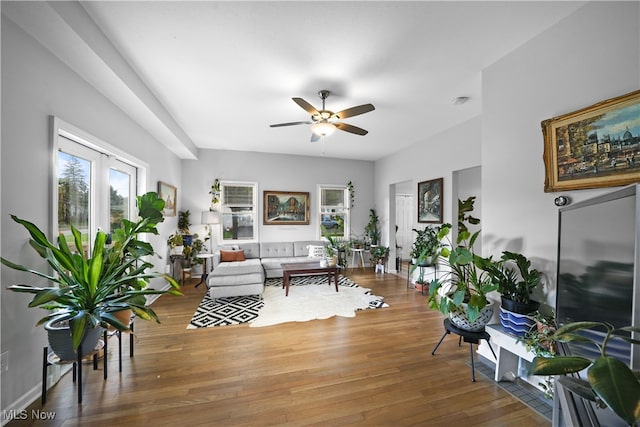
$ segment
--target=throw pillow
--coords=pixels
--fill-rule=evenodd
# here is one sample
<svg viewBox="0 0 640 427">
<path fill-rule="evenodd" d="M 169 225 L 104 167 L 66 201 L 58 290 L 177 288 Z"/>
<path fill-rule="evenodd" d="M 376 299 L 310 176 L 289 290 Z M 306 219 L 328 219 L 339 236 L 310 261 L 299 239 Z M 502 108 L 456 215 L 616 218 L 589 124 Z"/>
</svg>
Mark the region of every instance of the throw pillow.
<svg viewBox="0 0 640 427">
<path fill-rule="evenodd" d="M 324 246 L 312 245 L 308 245 L 307 247 L 309 252 L 308 253 L 308 257 L 313 258 L 320 258 L 324 257 Z"/>
<path fill-rule="evenodd" d="M 245 259 L 244 250 L 239 250 L 227 251 L 221 250 L 220 253 L 220 258 L 221 262 L 227 262 L 244 261 Z"/>
</svg>

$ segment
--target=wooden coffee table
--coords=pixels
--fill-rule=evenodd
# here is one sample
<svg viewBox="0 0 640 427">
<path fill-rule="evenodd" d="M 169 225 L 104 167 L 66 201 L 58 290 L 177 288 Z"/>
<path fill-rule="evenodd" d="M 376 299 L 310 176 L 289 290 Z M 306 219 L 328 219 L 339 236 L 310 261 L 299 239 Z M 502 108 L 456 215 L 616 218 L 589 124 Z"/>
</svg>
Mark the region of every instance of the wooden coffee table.
<svg viewBox="0 0 640 427">
<path fill-rule="evenodd" d="M 311 262 L 287 263 L 282 263 L 281 265 L 283 269 L 283 288 L 285 288 L 285 296 L 288 296 L 290 277 L 294 275 L 302 276 L 303 275 L 310 275 L 327 274 L 329 287 L 331 284 L 332 275 L 334 280 L 336 292 L 338 292 L 338 280 L 337 282 L 338 269 L 337 265 L 333 266 L 321 267 L 319 261 L 313 261 Z"/>
</svg>

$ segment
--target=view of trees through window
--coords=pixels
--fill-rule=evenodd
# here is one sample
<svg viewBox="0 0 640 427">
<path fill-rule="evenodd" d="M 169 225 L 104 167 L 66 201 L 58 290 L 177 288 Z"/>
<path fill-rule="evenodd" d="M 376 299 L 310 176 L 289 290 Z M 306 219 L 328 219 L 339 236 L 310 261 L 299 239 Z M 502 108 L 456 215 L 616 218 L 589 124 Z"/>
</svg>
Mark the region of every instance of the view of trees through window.
<svg viewBox="0 0 640 427">
<path fill-rule="evenodd" d="M 80 231 L 82 238 L 82 251 L 87 252 L 91 243 L 89 239 L 92 222 L 92 188 L 91 175 L 92 161 L 59 150 L 58 155 L 58 183 L 57 187 L 58 197 L 58 232 L 65 236 L 70 247 L 77 249 L 71 230 L 71 225 Z M 132 177 L 127 173 L 110 168 L 109 173 L 109 232 L 120 226 L 122 219 L 129 219 L 131 197 L 130 192 Z"/>
<path fill-rule="evenodd" d="M 71 226 L 77 228 L 82 234 L 83 250 L 87 251 L 87 245 L 89 225 L 90 208 L 90 173 L 91 163 L 87 160 L 59 151 L 58 156 L 58 231 L 65 236 L 70 247 L 75 247 L 74 240 L 71 231 Z"/>
</svg>

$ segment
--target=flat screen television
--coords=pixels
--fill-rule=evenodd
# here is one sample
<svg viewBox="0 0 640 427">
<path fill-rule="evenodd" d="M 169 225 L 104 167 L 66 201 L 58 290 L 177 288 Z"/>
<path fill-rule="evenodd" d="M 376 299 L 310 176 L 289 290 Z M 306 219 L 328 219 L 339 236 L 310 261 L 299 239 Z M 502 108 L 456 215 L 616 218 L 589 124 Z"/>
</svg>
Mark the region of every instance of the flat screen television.
<svg viewBox="0 0 640 427">
<path fill-rule="evenodd" d="M 557 274 L 556 317 L 559 325 L 579 321 L 597 321 L 608 322 L 617 327 L 640 324 L 640 235 L 640 205 L 639 201 L 640 184 L 635 184 L 600 196 L 564 207 L 559 210 Z M 613 340 L 609 346 L 608 355 L 621 359 L 633 369 L 640 369 L 640 349 L 622 340 Z M 591 346 L 577 343 L 564 346 L 564 351 L 571 354 L 580 354 L 591 358 L 600 354 Z M 594 333 L 592 337 L 600 341 L 604 334 Z"/>
</svg>

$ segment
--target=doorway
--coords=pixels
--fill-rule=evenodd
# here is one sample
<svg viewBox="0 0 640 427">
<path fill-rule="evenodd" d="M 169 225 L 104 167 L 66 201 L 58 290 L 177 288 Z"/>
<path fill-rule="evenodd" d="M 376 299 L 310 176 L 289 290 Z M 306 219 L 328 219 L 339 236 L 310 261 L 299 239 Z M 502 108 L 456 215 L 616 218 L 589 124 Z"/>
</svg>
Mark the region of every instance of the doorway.
<svg viewBox="0 0 640 427">
<path fill-rule="evenodd" d="M 395 184 L 395 217 L 397 230 L 396 231 L 396 256 L 403 260 L 408 260 L 413 240 L 414 206 L 413 181 L 407 181 Z"/>
</svg>

